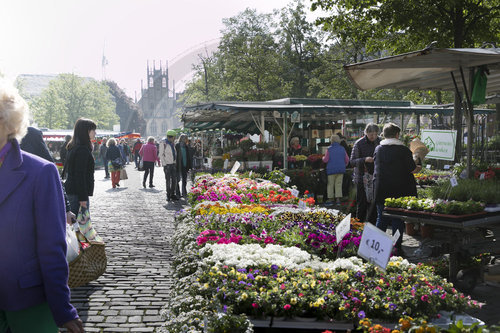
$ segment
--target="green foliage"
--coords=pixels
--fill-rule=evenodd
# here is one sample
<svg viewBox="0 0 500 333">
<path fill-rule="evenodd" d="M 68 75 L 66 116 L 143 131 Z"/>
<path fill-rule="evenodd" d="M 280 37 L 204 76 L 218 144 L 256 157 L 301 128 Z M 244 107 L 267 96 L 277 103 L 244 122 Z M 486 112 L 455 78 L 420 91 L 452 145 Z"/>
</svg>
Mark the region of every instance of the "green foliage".
<svg viewBox="0 0 500 333">
<path fill-rule="evenodd" d="M 472 200 L 487 203 L 500 203 L 500 191 L 497 190 L 500 188 L 500 182 L 496 180 L 459 179 L 456 187 L 451 187 L 450 183 L 446 182 L 438 186 L 432 186 L 425 190 L 427 197 L 434 199 L 439 199 L 437 198 L 463 201 Z"/>
<path fill-rule="evenodd" d="M 113 125 L 117 123 L 119 119 L 115 112 L 115 104 L 110 93 L 109 88 L 105 83 L 92 80 L 88 80 L 73 74 L 60 74 L 58 78 L 51 81 L 48 87 L 44 90 L 40 96 L 31 102 L 31 107 L 33 111 L 35 120 L 41 127 L 69 129 L 73 127 L 77 119 L 81 117 L 89 118 L 95 121 L 100 129 L 112 129 Z"/>
</svg>

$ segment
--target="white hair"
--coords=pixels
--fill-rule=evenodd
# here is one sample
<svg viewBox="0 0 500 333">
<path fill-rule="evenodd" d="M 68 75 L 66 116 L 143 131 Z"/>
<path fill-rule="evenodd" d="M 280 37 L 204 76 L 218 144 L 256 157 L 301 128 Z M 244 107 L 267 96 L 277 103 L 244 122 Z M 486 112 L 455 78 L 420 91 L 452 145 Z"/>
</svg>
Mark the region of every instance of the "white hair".
<svg viewBox="0 0 500 333">
<path fill-rule="evenodd" d="M 15 139 L 20 140 L 26 135 L 29 119 L 28 105 L 20 95 L 17 89 L 10 83 L 4 80 L 0 80 L 0 122 L 3 126 L 2 130 L 4 130 L 8 133 L 7 140 Z"/>
</svg>

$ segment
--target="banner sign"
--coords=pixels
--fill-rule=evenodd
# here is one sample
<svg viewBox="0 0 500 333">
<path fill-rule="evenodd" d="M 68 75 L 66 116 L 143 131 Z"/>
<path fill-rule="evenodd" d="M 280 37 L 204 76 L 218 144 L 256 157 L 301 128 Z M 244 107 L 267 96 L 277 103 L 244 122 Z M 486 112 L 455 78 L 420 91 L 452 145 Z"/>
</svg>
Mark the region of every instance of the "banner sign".
<svg viewBox="0 0 500 333">
<path fill-rule="evenodd" d="M 429 158 L 444 160 L 454 160 L 455 156 L 456 134 L 456 130 L 421 130 L 421 141 L 428 147 L 429 151 L 426 157 Z"/>
</svg>

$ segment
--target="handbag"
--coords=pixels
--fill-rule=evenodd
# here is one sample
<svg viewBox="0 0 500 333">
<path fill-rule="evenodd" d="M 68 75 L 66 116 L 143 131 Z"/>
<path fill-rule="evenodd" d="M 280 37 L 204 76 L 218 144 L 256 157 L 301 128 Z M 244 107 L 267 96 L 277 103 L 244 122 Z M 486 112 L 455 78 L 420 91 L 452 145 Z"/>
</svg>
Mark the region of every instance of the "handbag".
<svg viewBox="0 0 500 333">
<path fill-rule="evenodd" d="M 105 245 L 101 238 L 94 229 L 91 222 L 89 210 L 84 207 L 80 207 L 77 217 L 77 230 L 76 234 L 79 241 L 84 243 L 88 246 L 81 246 L 79 254 L 74 260 L 69 263 L 69 271 L 68 286 L 71 288 L 75 288 L 86 284 L 91 281 L 95 280 L 105 272 L 107 264 L 107 260 L 105 250 Z"/>
<path fill-rule="evenodd" d="M 127 180 L 128 178 L 127 171 L 125 169 L 121 169 L 120 172 L 120 180 Z"/>
<path fill-rule="evenodd" d="M 68 286 L 71 288 L 75 288 L 86 284 L 91 281 L 93 281 L 100 277 L 106 271 L 107 261 L 105 250 L 105 244 L 101 242 L 96 242 L 90 241 L 90 246 L 80 251 L 80 253 L 76 259 L 69 263 L 69 269 Z"/>
<path fill-rule="evenodd" d="M 121 168 L 123 165 L 121 157 L 117 157 L 119 158 L 116 158 L 111 162 L 113 167 L 119 169 L 117 168 Z"/>
</svg>

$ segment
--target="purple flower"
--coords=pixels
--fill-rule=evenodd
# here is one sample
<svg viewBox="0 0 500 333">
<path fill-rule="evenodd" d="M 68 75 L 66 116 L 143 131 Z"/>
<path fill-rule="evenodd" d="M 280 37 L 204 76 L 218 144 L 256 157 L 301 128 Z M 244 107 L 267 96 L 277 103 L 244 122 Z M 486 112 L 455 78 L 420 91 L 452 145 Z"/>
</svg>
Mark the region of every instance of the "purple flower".
<svg viewBox="0 0 500 333">
<path fill-rule="evenodd" d="M 272 265 L 271 266 L 272 271 L 273 270 L 277 270 L 278 268 L 278 266 L 274 264 Z"/>
<path fill-rule="evenodd" d="M 392 311 L 396 309 L 397 307 L 397 305 L 393 303 L 392 302 L 389 306 L 389 309 Z"/>
<path fill-rule="evenodd" d="M 227 307 L 225 304 L 223 307 L 223 312 L 226 313 L 227 311 Z"/>
<path fill-rule="evenodd" d="M 358 314 L 357 314 L 360 319 L 362 319 L 366 317 L 366 315 L 364 311 L 359 311 Z"/>
<path fill-rule="evenodd" d="M 253 273 L 252 275 L 251 273 L 247 275 L 247 278 L 251 280 L 254 280 L 255 279 L 253 275 Z"/>
</svg>

